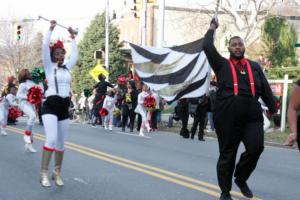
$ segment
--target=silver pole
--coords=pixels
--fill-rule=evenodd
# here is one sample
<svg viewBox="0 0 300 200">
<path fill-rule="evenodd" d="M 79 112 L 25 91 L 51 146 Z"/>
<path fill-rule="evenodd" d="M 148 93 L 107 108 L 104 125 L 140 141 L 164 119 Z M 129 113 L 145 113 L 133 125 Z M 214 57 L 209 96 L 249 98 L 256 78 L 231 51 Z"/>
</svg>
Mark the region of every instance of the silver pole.
<svg viewBox="0 0 300 200">
<path fill-rule="evenodd" d="M 165 0 L 160 0 L 159 3 L 159 29 L 158 38 L 159 36 L 158 41 L 158 47 L 163 47 L 164 43 L 164 26 L 165 10 Z"/>
<path fill-rule="evenodd" d="M 287 103 L 288 87 L 288 82 L 289 82 L 288 78 L 288 74 L 285 74 L 284 76 L 283 91 L 282 102 L 281 119 L 281 124 L 280 131 L 283 132 L 285 131 L 286 121 L 286 117 Z"/>
<path fill-rule="evenodd" d="M 146 30 L 147 22 L 147 0 L 143 0 L 143 7 L 142 22 L 142 46 L 145 46 L 146 44 L 147 28 Z"/>
<path fill-rule="evenodd" d="M 106 0 L 106 13 L 105 30 L 105 63 L 106 69 L 109 73 L 109 0 Z M 106 79 L 108 82 L 109 78 L 109 75 L 107 75 Z"/>
</svg>

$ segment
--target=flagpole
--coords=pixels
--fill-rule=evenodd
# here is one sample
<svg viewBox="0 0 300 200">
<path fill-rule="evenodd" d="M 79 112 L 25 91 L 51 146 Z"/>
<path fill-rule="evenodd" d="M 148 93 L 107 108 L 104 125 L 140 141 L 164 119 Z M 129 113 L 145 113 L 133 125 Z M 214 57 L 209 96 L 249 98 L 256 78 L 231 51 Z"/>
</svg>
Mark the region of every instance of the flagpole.
<svg viewBox="0 0 300 200">
<path fill-rule="evenodd" d="M 109 71 L 109 0 L 106 0 L 106 12 L 105 29 L 105 66 L 108 73 Z M 109 81 L 109 73 L 106 78 L 107 81 Z"/>
</svg>

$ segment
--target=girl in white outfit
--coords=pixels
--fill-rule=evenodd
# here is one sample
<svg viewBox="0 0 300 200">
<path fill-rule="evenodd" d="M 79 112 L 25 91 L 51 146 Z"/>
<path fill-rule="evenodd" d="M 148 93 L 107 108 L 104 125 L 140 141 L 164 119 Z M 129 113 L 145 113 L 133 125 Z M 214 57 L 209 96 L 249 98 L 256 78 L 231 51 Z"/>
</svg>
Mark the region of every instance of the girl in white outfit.
<svg viewBox="0 0 300 200">
<path fill-rule="evenodd" d="M 144 136 L 143 130 L 145 129 L 143 128 L 147 128 L 147 130 L 149 133 L 151 129 L 147 118 L 147 111 L 145 107 L 144 106 L 144 101 L 145 97 L 149 96 L 150 91 L 148 86 L 144 84 L 143 86 L 143 90 L 138 96 L 138 104 L 135 110 L 135 112 L 141 115 L 142 117 L 142 122 L 139 135 L 142 136 Z"/>
<path fill-rule="evenodd" d="M 28 69 L 22 69 L 19 73 L 18 79 L 20 84 L 16 96 L 19 101 L 19 108 L 28 116 L 27 125 L 25 129 L 24 136 L 25 146 L 25 150 L 29 152 L 35 153 L 36 151 L 33 147 L 32 145 L 33 141 L 33 136 L 32 131 L 36 118 L 35 106 L 28 101 L 27 96 L 29 89 L 33 87 L 34 86 L 38 86 L 30 79 L 32 79 L 31 75 Z"/>
<path fill-rule="evenodd" d="M 110 90 L 111 91 L 108 91 L 103 103 L 103 108 L 107 109 L 108 113 L 105 117 L 104 120 L 104 125 L 106 131 L 107 129 L 112 130 L 113 116 L 113 111 L 115 107 L 115 100 L 116 100 L 114 96 L 114 92 Z"/>
<path fill-rule="evenodd" d="M 17 91 L 16 87 L 11 87 L 8 92 L 10 93 L 5 96 L 1 97 L 0 98 L 0 122 L 1 128 L 0 126 L 1 131 L 1 135 L 2 135 L 6 136 L 7 134 L 6 130 L 8 114 L 9 106 L 18 106 L 16 102 L 16 91 Z"/>
<path fill-rule="evenodd" d="M 70 70 L 76 63 L 78 55 L 77 46 L 75 40 L 75 35 L 73 29 L 69 28 L 68 30 L 71 35 L 72 43 L 72 49 L 69 61 L 68 63 L 64 63 L 65 54 L 66 52 L 61 41 L 58 41 L 50 47 L 50 41 L 51 35 L 56 25 L 56 21 L 51 20 L 50 23 L 50 27 L 48 32 L 44 38 L 42 50 L 43 60 L 43 66 L 44 64 L 46 78 L 48 82 L 48 88 L 45 93 L 46 99 L 43 105 L 42 112 L 42 117 L 46 138 L 45 145 L 44 143 L 43 151 L 40 182 L 42 186 L 47 187 L 51 186 L 48 176 L 48 167 L 53 151 L 55 152 L 55 167 L 53 171 L 52 178 L 57 186 L 63 186 L 64 184 L 61 178 L 61 170 L 64 152 L 64 145 L 65 139 L 69 131 L 69 116 L 70 94 L 71 75 Z"/>
</svg>

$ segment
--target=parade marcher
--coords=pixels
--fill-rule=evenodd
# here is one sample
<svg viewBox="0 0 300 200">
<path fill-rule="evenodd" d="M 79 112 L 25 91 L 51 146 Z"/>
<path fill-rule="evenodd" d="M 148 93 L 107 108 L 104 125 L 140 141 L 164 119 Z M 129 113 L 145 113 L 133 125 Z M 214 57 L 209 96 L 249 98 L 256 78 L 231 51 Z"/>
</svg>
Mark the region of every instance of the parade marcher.
<svg viewBox="0 0 300 200">
<path fill-rule="evenodd" d="M 10 106 L 14 106 L 17 107 L 18 105 L 16 101 L 16 96 L 17 88 L 13 86 L 11 87 L 10 87 L 7 95 L 2 97 L 0 97 L 0 122 L 1 128 L 0 126 L 1 131 L 1 135 L 2 135 L 6 136 L 7 134 L 6 130 L 8 115 L 8 111 Z"/>
<path fill-rule="evenodd" d="M 196 104 L 197 106 L 195 111 L 193 114 L 194 119 L 192 127 L 190 133 L 191 131 L 191 139 L 194 139 L 195 134 L 197 130 L 197 126 L 199 125 L 198 138 L 198 140 L 202 141 L 206 141 L 204 139 L 204 133 L 205 125 L 206 115 L 208 108 L 208 97 L 206 96 L 202 96 L 202 97 L 195 99 L 197 100 Z"/>
<path fill-rule="evenodd" d="M 141 115 L 142 119 L 141 128 L 140 126 L 139 134 L 140 136 L 144 136 L 144 134 L 143 132 L 145 127 L 149 133 L 151 129 L 147 117 L 147 111 L 144 105 L 144 101 L 145 97 L 149 96 L 150 92 L 150 91 L 149 87 L 145 84 L 143 86 L 143 90 L 138 96 L 138 103 L 136 107 L 135 112 Z"/>
<path fill-rule="evenodd" d="M 9 93 L 11 87 L 16 87 L 17 89 L 15 82 L 16 78 L 14 76 L 10 76 L 8 77 L 7 78 L 7 83 L 8 84 L 4 85 L 2 92 L 3 93 L 0 95 L 5 96 Z M 7 119 L 7 124 L 10 125 L 16 125 L 16 119 L 11 119 L 9 116 Z"/>
<path fill-rule="evenodd" d="M 299 151 L 300 149 L 300 115 L 297 116 L 297 114 L 300 108 L 300 81 L 299 79 L 296 83 L 296 84 L 292 93 L 291 98 L 289 104 L 287 118 L 288 116 L 288 123 L 292 133 L 289 135 L 285 144 L 292 147 L 297 140 Z"/>
<path fill-rule="evenodd" d="M 113 88 L 114 86 L 110 83 L 104 80 L 107 78 L 102 74 L 100 74 L 99 73 L 98 78 L 100 82 L 95 85 L 94 87 L 96 90 L 96 95 L 94 101 L 93 113 L 92 126 L 95 127 L 96 127 L 96 121 L 99 120 L 100 122 L 100 124 L 102 124 L 102 120 L 100 116 L 99 115 L 99 110 L 102 108 L 104 99 L 106 95 L 107 91 L 107 87 Z"/>
<path fill-rule="evenodd" d="M 138 80 L 135 82 L 135 84 L 136 88 L 139 95 L 143 90 L 143 82 L 142 82 Z M 140 129 L 142 122 L 142 117 L 138 112 L 137 115 L 137 131 L 140 131 Z"/>
<path fill-rule="evenodd" d="M 114 96 L 114 92 L 111 90 L 108 91 L 103 103 L 103 108 L 105 108 L 108 112 L 106 116 L 104 118 L 104 126 L 105 130 L 110 129 L 108 130 L 112 130 L 113 122 L 113 111 L 115 107 L 115 100 L 116 100 Z"/>
<path fill-rule="evenodd" d="M 96 89 L 93 89 L 92 91 L 92 95 L 88 97 L 87 101 L 88 101 L 89 120 L 91 123 L 93 111 L 93 106 L 94 100 L 96 93 Z"/>
<path fill-rule="evenodd" d="M 230 193 L 232 185 L 232 178 L 234 170 L 235 182 L 240 189 L 243 195 L 249 198 L 253 197 L 252 192 L 247 185 L 247 181 L 254 170 L 261 154 L 264 148 L 264 142 L 263 119 L 261 106 L 257 99 L 261 97 L 266 104 L 271 113 L 276 113 L 275 101 L 271 90 L 267 80 L 264 75 L 260 66 L 255 62 L 244 57 L 245 49 L 243 40 L 237 36 L 230 38 L 228 49 L 230 53 L 230 58 L 226 59 L 219 54 L 214 45 L 214 33 L 218 26 L 217 20 L 213 19 L 207 32 L 204 39 L 203 48 L 210 64 L 216 75 L 218 82 L 217 98 L 214 113 L 214 119 L 216 131 L 218 138 L 220 155 L 218 160 L 217 167 L 218 182 L 222 192 L 219 200 L 232 200 Z M 245 151 L 241 156 L 235 168 L 235 163 L 238 147 L 242 141 L 245 146 Z"/>
<path fill-rule="evenodd" d="M 158 120 L 157 120 L 160 103 L 160 99 L 159 95 L 155 92 L 154 93 L 153 90 L 151 95 L 155 98 L 156 105 L 155 110 L 151 112 L 150 119 L 150 123 L 151 129 L 152 131 L 156 131 L 157 129 L 157 124 Z"/>
<path fill-rule="evenodd" d="M 64 63 L 65 55 L 66 52 L 62 42 L 58 41 L 50 46 L 50 41 L 52 33 L 56 25 L 56 21 L 52 20 L 50 23 L 50 27 L 45 37 L 44 38 L 42 50 L 43 54 L 43 61 L 46 78 L 48 82 L 48 88 L 45 94 L 46 100 L 43 105 L 42 114 L 42 120 L 43 120 L 46 139 L 43 149 L 42 161 L 41 166 L 40 182 L 42 186 L 47 187 L 51 186 L 48 176 L 48 167 L 53 151 L 55 152 L 55 166 L 53 171 L 52 178 L 57 186 L 63 186 L 64 184 L 61 177 L 61 171 L 63 158 L 65 149 L 64 144 L 65 139 L 69 131 L 69 114 L 70 96 L 71 92 L 70 90 L 71 78 L 70 69 L 76 64 L 78 53 L 74 32 L 72 28 L 67 29 L 70 33 L 72 49 L 68 63 Z"/>
<path fill-rule="evenodd" d="M 133 132 L 135 118 L 136 114 L 135 111 L 134 111 L 137 105 L 138 92 L 133 81 L 129 81 L 127 84 L 127 92 L 128 93 L 124 94 L 124 103 L 122 107 L 122 130 L 124 133 L 125 129 L 125 128 L 128 122 L 128 118 L 129 118 L 129 122 L 130 132 Z"/>
<path fill-rule="evenodd" d="M 35 105 L 29 102 L 28 97 L 28 95 L 27 97 L 29 91 L 32 87 L 37 86 L 32 80 L 31 74 L 30 73 L 28 69 L 22 69 L 19 73 L 18 79 L 19 83 L 19 87 L 16 96 L 19 101 L 19 108 L 29 117 L 27 121 L 27 126 L 26 126 L 24 134 L 25 150 L 29 152 L 35 153 L 36 151 L 33 147 L 32 145 L 33 141 L 33 132 L 32 134 L 33 127 L 35 123 L 36 118 Z"/>
</svg>

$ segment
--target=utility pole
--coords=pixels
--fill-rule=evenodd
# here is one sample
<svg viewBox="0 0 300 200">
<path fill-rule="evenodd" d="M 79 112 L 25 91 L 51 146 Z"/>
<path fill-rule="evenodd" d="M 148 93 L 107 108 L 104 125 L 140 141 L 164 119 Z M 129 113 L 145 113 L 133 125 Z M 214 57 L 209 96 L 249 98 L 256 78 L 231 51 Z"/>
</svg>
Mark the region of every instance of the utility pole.
<svg viewBox="0 0 300 200">
<path fill-rule="evenodd" d="M 105 30 L 105 66 L 108 73 L 109 71 L 109 0 L 106 0 L 106 13 Z M 109 78 L 109 75 L 107 75 L 106 79 L 108 82 Z"/>
<path fill-rule="evenodd" d="M 165 10 L 165 0 L 159 0 L 159 15 L 158 28 L 159 26 L 158 31 L 158 42 L 157 46 L 159 47 L 163 47 L 164 43 L 164 26 Z"/>
<path fill-rule="evenodd" d="M 142 46 L 146 46 L 147 29 L 146 25 L 147 27 L 147 0 L 143 0 L 142 21 L 141 25 L 142 29 L 142 36 L 141 34 L 142 38 Z"/>
</svg>

